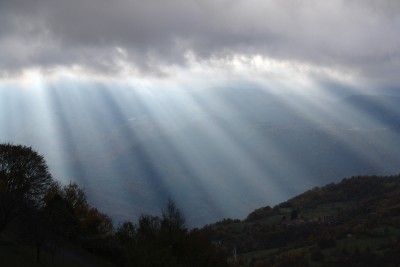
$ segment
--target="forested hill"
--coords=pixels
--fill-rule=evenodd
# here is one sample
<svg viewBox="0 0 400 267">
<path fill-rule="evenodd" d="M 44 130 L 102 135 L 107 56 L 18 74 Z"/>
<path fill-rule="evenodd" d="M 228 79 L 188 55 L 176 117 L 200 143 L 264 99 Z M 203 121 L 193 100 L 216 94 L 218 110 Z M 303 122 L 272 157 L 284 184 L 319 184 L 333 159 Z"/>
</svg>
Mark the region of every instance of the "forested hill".
<svg viewBox="0 0 400 267">
<path fill-rule="evenodd" d="M 360 176 L 343 179 L 339 184 L 332 183 L 320 188 L 318 187 L 308 191 L 279 205 L 280 206 L 289 206 L 301 209 L 308 209 L 317 208 L 323 205 L 337 203 L 344 203 L 346 202 L 360 205 L 363 204 L 367 204 L 370 210 L 374 209 L 377 212 L 387 212 L 394 205 L 400 204 L 400 175 L 395 176 L 388 176 L 384 177 L 376 176 Z"/>
<path fill-rule="evenodd" d="M 351 264 L 347 266 L 387 266 L 400 263 L 398 256 L 400 251 L 400 175 L 394 176 L 360 176 L 344 179 L 339 183 L 314 188 L 274 207 L 264 207 L 251 212 L 244 221 L 230 219 L 226 219 L 211 225 L 206 226 L 202 230 L 208 237 L 227 251 L 237 251 L 236 261 L 238 266 L 294 266 L 319 266 L 323 265 L 336 266 L 340 264 Z"/>
</svg>

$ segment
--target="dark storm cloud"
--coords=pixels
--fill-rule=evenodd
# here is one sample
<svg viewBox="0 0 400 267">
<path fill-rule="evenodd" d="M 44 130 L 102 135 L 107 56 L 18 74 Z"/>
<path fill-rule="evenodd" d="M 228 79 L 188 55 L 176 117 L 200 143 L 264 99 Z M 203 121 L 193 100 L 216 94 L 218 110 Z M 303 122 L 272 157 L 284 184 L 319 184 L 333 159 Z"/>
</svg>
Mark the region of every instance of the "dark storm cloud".
<svg viewBox="0 0 400 267">
<path fill-rule="evenodd" d="M 400 1 L 357 0 L 347 1 L 288 0 L 280 1 L 242 0 L 114 0 L 0 0 L 0 68 L 4 71 L 17 70 L 32 66 L 46 67 L 79 65 L 100 72 L 118 72 L 120 60 L 127 62 L 145 71 L 152 71 L 163 65 L 172 65 L 183 66 L 186 62 L 185 53 L 189 51 L 201 59 L 207 59 L 211 57 L 228 57 L 235 54 L 253 55 L 258 54 L 270 58 L 341 69 L 350 69 L 361 76 L 377 80 L 390 80 L 397 82 L 397 72 L 400 68 Z"/>
</svg>

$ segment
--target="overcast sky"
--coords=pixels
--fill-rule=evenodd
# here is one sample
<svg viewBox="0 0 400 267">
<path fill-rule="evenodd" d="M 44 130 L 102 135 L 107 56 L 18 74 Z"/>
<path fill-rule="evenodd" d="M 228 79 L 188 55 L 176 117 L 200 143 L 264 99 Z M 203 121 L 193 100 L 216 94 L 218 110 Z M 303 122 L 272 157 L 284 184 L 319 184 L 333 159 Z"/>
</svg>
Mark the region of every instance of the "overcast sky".
<svg viewBox="0 0 400 267">
<path fill-rule="evenodd" d="M 76 77 L 104 77 L 112 79 L 134 78 L 143 79 L 160 79 L 194 81 L 203 77 L 237 77 L 244 80 L 259 79 L 266 80 L 293 79 L 294 83 L 304 82 L 304 87 L 311 81 L 337 81 L 374 87 L 397 87 L 400 81 L 400 1 L 396 0 L 278 0 L 274 1 L 262 0 L 0 0 L 0 80 L 10 79 L 32 70 L 47 75 L 72 75 Z"/>
</svg>

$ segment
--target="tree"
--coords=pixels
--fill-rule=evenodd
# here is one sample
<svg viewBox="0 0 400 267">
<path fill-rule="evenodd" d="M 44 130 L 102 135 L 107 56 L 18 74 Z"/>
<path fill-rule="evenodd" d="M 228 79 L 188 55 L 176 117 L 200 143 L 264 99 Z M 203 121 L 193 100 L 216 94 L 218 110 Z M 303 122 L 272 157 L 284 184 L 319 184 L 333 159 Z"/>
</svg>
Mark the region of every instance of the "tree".
<svg viewBox="0 0 400 267">
<path fill-rule="evenodd" d="M 44 158 L 31 148 L 26 146 L 6 144 L 0 144 L 0 182 L 2 190 L 10 195 L 30 201 L 35 204 L 42 204 L 43 198 L 52 182 L 52 178 L 45 161 Z"/>
<path fill-rule="evenodd" d="M 123 256 L 122 256 L 125 266 L 178 266 L 182 267 L 191 266 L 219 266 L 226 267 L 227 263 L 224 256 L 213 246 L 209 240 L 202 235 L 200 231 L 194 230 L 189 232 L 185 225 L 185 218 L 183 214 L 173 201 L 169 199 L 167 205 L 162 211 L 162 216 L 142 215 L 139 217 L 137 223 L 125 222 L 118 227 L 115 236 L 122 248 Z"/>
<path fill-rule="evenodd" d="M 146 215 L 142 214 L 138 219 L 137 236 L 139 240 L 140 241 L 145 240 L 149 240 L 153 239 L 159 234 L 160 228 L 160 218 L 157 216 Z"/>
<path fill-rule="evenodd" d="M 167 229 L 171 231 L 181 230 L 182 231 L 186 231 L 185 222 L 185 218 L 181 211 L 176 205 L 172 199 L 168 199 L 168 201 L 166 209 L 162 213 L 162 227 Z"/>
<path fill-rule="evenodd" d="M 0 233 L 4 230 L 9 223 L 20 213 L 22 207 L 22 203 L 19 202 L 10 195 L 3 191 L 0 191 Z"/>
<path fill-rule="evenodd" d="M 84 216 L 85 218 L 88 212 L 89 212 L 90 206 L 87 201 L 85 190 L 79 187 L 76 183 L 70 182 L 70 183 L 62 188 L 62 195 L 67 202 L 71 205 L 75 213 L 79 220 L 83 220 Z"/>
<path fill-rule="evenodd" d="M 117 227 L 116 232 L 115 234 L 120 243 L 124 245 L 125 246 L 129 245 L 129 243 L 133 242 L 133 241 L 136 236 L 137 231 L 136 227 L 132 222 L 128 221 L 125 221 Z"/>
<path fill-rule="evenodd" d="M 43 210 L 43 215 L 49 223 L 53 235 L 62 237 L 66 238 L 70 238 L 76 234 L 79 222 L 74 213 L 74 211 L 70 203 L 63 198 L 61 194 L 55 194 L 52 198 L 47 201 L 46 205 Z"/>
<path fill-rule="evenodd" d="M 36 246 L 36 262 L 40 264 L 40 257 L 42 249 L 49 239 L 51 233 L 50 229 L 51 225 L 49 223 L 48 218 L 44 214 L 43 210 L 36 209 L 31 207 L 27 207 L 17 221 L 18 227 L 18 231 L 14 233 L 16 233 L 19 239 L 32 245 Z"/>
<path fill-rule="evenodd" d="M 44 201 L 46 205 L 45 208 L 50 217 L 55 217 L 51 220 L 60 220 L 61 225 L 65 223 L 73 228 L 65 226 L 67 225 L 60 226 L 63 230 L 64 234 L 67 234 L 66 229 L 72 230 L 70 237 L 78 237 L 78 235 L 82 238 L 83 232 L 87 231 L 90 227 L 92 234 L 97 232 L 96 231 L 95 221 L 100 221 L 94 218 L 100 217 L 95 214 L 100 212 L 96 209 L 92 208 L 87 201 L 85 190 L 79 187 L 75 182 L 71 182 L 67 185 L 63 185 L 58 182 L 53 182 L 49 188 Z"/>
<path fill-rule="evenodd" d="M 0 232 L 6 227 L 8 223 L 18 215 L 18 209 L 24 204 L 39 208 L 44 205 L 44 197 L 53 180 L 43 157 L 36 152 L 32 148 L 20 145 L 4 144 L 0 144 L 0 228 Z"/>
<path fill-rule="evenodd" d="M 88 238 L 96 239 L 99 238 L 103 238 L 109 236 L 113 233 L 113 226 L 111 218 L 105 214 L 101 212 L 96 208 L 90 208 L 86 216 L 81 223 L 82 230 L 84 235 Z"/>
</svg>

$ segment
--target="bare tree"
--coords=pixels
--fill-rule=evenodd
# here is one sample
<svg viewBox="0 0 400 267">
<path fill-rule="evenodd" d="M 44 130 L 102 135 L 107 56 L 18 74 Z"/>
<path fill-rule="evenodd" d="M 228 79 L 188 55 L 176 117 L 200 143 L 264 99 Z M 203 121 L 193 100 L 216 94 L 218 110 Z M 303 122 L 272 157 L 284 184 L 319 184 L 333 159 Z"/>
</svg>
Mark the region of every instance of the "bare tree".
<svg viewBox="0 0 400 267">
<path fill-rule="evenodd" d="M 166 209 L 162 211 L 162 226 L 163 226 L 171 230 L 179 230 L 186 231 L 185 220 L 185 218 L 183 214 L 179 208 L 178 208 L 173 200 L 169 198 L 168 201 Z"/>
</svg>

